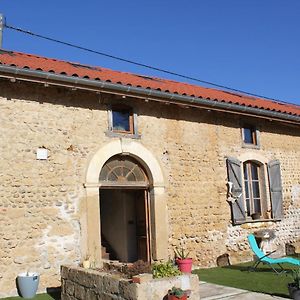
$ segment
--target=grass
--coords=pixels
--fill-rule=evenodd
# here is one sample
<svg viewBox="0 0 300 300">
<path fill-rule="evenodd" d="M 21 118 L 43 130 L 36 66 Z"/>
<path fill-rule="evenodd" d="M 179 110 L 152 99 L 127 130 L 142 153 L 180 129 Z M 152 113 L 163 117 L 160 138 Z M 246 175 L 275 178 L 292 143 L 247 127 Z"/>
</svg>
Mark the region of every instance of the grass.
<svg viewBox="0 0 300 300">
<path fill-rule="evenodd" d="M 254 263 L 244 263 L 242 264 L 224 267 L 219 267 L 207 269 L 199 269 L 192 272 L 198 275 L 200 280 L 225 286 L 228 286 L 246 290 L 284 297 L 289 297 L 287 286 L 288 282 L 292 282 L 292 277 L 288 274 L 276 274 L 268 265 L 259 265 L 256 271 L 249 271 L 249 267 Z M 282 264 L 285 270 L 295 269 L 297 267 L 286 264 Z"/>
<path fill-rule="evenodd" d="M 48 294 L 39 294 L 37 295 L 33 298 L 30 299 L 34 300 L 51 300 L 56 299 L 52 297 Z M 25 298 L 19 297 L 10 297 L 8 298 L 1 298 L 1 300 L 20 300 Z"/>
<path fill-rule="evenodd" d="M 38 294 L 33 298 L 30 299 L 34 300 L 59 300 L 61 299 L 60 294 L 60 288 L 58 287 L 56 288 L 47 288 L 47 293 L 39 294 Z M 0 300 L 20 300 L 25 298 L 14 296 L 16 297 L 12 297 L 2 298 Z"/>
</svg>

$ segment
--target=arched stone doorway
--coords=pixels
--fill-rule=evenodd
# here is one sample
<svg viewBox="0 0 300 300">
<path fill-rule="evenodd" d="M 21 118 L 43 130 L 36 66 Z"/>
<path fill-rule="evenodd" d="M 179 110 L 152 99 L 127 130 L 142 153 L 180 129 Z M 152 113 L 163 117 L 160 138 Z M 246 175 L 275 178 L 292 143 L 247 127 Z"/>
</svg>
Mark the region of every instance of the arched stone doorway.
<svg viewBox="0 0 300 300">
<path fill-rule="evenodd" d="M 116 155 L 107 161 L 101 170 L 99 178 L 100 186 L 100 208 L 101 230 L 102 252 L 102 258 L 117 260 L 123 262 L 133 262 L 138 260 L 151 261 L 151 230 L 150 217 L 151 211 L 149 195 L 149 188 L 151 184 L 145 171 L 141 165 L 133 158 L 128 155 Z"/>
<path fill-rule="evenodd" d="M 86 181 L 84 185 L 86 189 L 86 200 L 83 207 L 84 211 L 81 218 L 82 240 L 82 249 L 84 253 L 90 256 L 97 266 L 102 266 L 101 249 L 101 236 L 100 191 L 106 189 L 99 177 L 104 166 L 113 157 L 117 155 L 126 156 L 134 160 L 142 169 L 147 176 L 147 182 L 148 186 L 147 190 L 148 198 L 151 214 L 149 217 L 150 230 L 151 232 L 150 243 L 151 260 L 168 259 L 168 236 L 167 213 L 167 209 L 164 177 L 160 166 L 153 154 L 140 143 L 130 140 L 120 139 L 110 142 L 99 149 L 91 159 L 88 166 L 86 174 Z M 121 190 L 126 190 L 125 185 Z"/>
</svg>

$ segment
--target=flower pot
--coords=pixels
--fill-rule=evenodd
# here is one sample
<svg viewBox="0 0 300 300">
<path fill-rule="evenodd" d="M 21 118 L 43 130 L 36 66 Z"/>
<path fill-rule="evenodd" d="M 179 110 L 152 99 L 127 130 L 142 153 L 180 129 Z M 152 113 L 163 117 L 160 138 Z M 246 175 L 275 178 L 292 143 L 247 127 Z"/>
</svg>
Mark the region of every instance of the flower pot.
<svg viewBox="0 0 300 300">
<path fill-rule="evenodd" d="M 300 300 L 300 289 L 293 283 L 289 283 L 288 286 L 289 293 L 291 298 L 296 300 Z"/>
<path fill-rule="evenodd" d="M 178 264 L 178 268 L 181 272 L 186 273 L 191 273 L 192 267 L 192 258 L 188 258 L 184 259 L 177 258 L 176 261 L 177 266 Z"/>
<path fill-rule="evenodd" d="M 168 295 L 168 300 L 187 300 L 187 295 L 182 296 L 181 298 L 177 298 L 176 296 L 172 295 Z"/>
<path fill-rule="evenodd" d="M 28 299 L 33 298 L 36 294 L 38 288 L 39 280 L 39 274 L 37 273 L 22 273 L 18 275 L 17 280 L 17 287 L 19 292 L 22 297 Z"/>
<path fill-rule="evenodd" d="M 251 216 L 253 220 L 257 220 L 260 219 L 261 216 L 260 213 L 253 213 Z"/>
</svg>

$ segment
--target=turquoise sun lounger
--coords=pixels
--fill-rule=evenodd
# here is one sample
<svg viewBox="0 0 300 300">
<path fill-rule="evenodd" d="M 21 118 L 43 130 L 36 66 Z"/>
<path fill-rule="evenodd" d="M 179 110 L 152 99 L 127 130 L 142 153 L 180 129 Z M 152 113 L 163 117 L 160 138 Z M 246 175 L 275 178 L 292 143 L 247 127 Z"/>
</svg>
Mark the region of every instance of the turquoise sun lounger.
<svg viewBox="0 0 300 300">
<path fill-rule="evenodd" d="M 248 239 L 249 243 L 252 250 L 257 257 L 257 259 L 258 259 L 250 269 L 255 270 L 260 263 L 268 264 L 274 271 L 278 274 L 285 271 L 281 265 L 283 263 L 287 263 L 295 265 L 300 266 L 300 260 L 293 258 L 289 257 L 277 258 L 273 258 L 267 257 L 271 254 L 275 252 L 275 251 L 270 252 L 272 253 L 265 254 L 258 246 L 254 234 L 249 234 Z M 280 271 L 276 270 L 277 269 L 273 265 L 277 265 L 280 267 Z"/>
</svg>

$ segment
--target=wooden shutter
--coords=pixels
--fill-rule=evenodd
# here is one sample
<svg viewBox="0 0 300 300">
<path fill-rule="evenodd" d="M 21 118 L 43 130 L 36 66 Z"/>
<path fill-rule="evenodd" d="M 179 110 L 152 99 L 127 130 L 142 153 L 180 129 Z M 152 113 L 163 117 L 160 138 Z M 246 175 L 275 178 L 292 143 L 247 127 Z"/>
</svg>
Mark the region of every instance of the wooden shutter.
<svg viewBox="0 0 300 300">
<path fill-rule="evenodd" d="M 243 182 L 242 175 L 242 167 L 241 163 L 238 159 L 230 157 L 227 159 L 227 163 L 228 181 L 229 181 L 233 183 L 232 192 L 234 196 L 239 196 L 233 204 L 232 202 L 232 215 L 233 223 L 236 224 L 244 222 L 246 219 L 245 209 L 243 196 L 242 191 Z"/>
<path fill-rule="evenodd" d="M 280 164 L 279 160 L 273 160 L 268 163 L 268 173 L 269 179 L 270 193 L 272 209 L 272 214 L 273 218 L 278 220 L 282 218 L 283 216 L 282 189 L 282 185 L 280 168 Z"/>
</svg>

